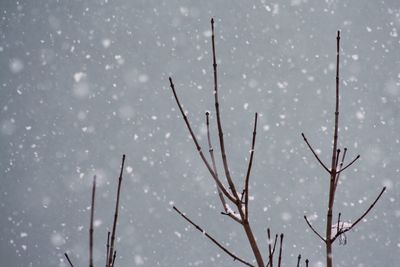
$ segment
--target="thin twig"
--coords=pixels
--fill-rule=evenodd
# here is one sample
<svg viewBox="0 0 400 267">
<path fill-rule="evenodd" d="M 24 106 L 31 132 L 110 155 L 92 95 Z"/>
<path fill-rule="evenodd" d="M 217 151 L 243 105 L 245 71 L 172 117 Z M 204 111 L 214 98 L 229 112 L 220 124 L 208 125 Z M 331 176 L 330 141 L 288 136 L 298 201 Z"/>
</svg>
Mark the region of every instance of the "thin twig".
<svg viewBox="0 0 400 267">
<path fill-rule="evenodd" d="M 345 146 L 341 161 L 339 168 L 339 170 L 336 176 L 334 187 L 334 194 L 336 191 L 337 187 L 340 176 L 341 171 L 343 168 L 344 161 L 347 153 L 347 149 Z"/>
<path fill-rule="evenodd" d="M 341 213 L 339 213 L 338 216 L 337 226 L 337 230 L 336 233 L 339 233 L 340 229 L 339 230 L 341 215 Z"/>
<path fill-rule="evenodd" d="M 332 240 L 332 242 L 340 235 L 345 233 L 349 231 L 355 227 L 372 209 L 381 197 L 385 191 L 386 189 L 386 187 L 383 187 L 383 188 L 372 204 L 370 206 L 353 224 L 348 228 L 346 228 L 342 230 L 338 231 Z"/>
<path fill-rule="evenodd" d="M 219 180 L 218 173 L 215 160 L 214 154 L 214 150 L 212 146 L 210 133 L 209 124 L 209 113 L 207 110 L 206 114 L 206 118 L 207 136 L 209 151 L 212 163 L 214 173 L 218 180 Z M 219 187 L 217 183 L 216 185 L 218 194 L 222 205 L 225 212 L 221 212 L 221 214 L 229 216 L 231 218 L 240 224 L 242 224 L 242 221 L 228 210 L 228 206 L 225 200 L 224 196 Z"/>
<path fill-rule="evenodd" d="M 337 149 L 336 162 L 336 171 L 338 168 L 337 169 L 339 162 L 339 158 L 341 150 L 339 149 Z"/>
<path fill-rule="evenodd" d="M 272 255 L 274 255 L 275 251 L 278 238 L 278 234 L 275 235 L 273 250 L 272 248 Z M 270 265 L 270 261 L 268 259 L 268 262 L 266 266 L 267 267 L 271 266 Z"/>
<path fill-rule="evenodd" d="M 306 265 L 306 267 L 310 266 L 309 265 L 309 260 L 307 258 L 305 261 Z"/>
<path fill-rule="evenodd" d="M 111 267 L 114 267 L 114 265 L 116 257 L 117 251 L 114 251 L 112 263 Z"/>
<path fill-rule="evenodd" d="M 301 133 L 302 136 L 307 145 L 317 160 L 324 169 L 329 173 L 331 173 L 331 172 L 321 160 L 312 147 L 308 141 L 308 139 L 306 138 L 304 133 Z"/>
<path fill-rule="evenodd" d="M 93 234 L 94 230 L 93 226 L 94 216 L 95 200 L 96 182 L 96 174 L 93 179 L 92 193 L 91 200 L 91 210 L 90 219 L 89 238 L 89 267 L 93 267 Z"/>
<path fill-rule="evenodd" d="M 69 263 L 70 265 L 70 267 L 74 267 L 74 266 L 71 261 L 67 253 L 64 253 L 64 255 Z"/>
<path fill-rule="evenodd" d="M 271 241 L 270 228 L 267 229 L 268 240 L 268 244 L 269 258 L 270 267 L 273 267 L 273 257 L 272 250 Z"/>
<path fill-rule="evenodd" d="M 171 77 L 169 77 L 170 84 L 170 88 L 172 89 L 174 97 L 178 106 L 182 116 L 188 129 L 193 141 L 200 156 L 214 180 L 218 186 L 227 198 L 234 202 L 236 201 L 234 197 L 229 193 L 228 192 L 223 185 L 214 172 L 212 168 L 209 163 L 205 157 L 194 133 L 192 129 L 189 121 L 183 109 L 176 92 L 174 84 Z"/>
<path fill-rule="evenodd" d="M 279 253 L 278 260 L 278 267 L 281 267 L 282 250 L 283 242 L 284 234 L 282 233 L 281 232 L 280 239 Z"/>
<path fill-rule="evenodd" d="M 299 267 L 300 266 L 301 254 L 298 255 L 297 267 Z"/>
<path fill-rule="evenodd" d="M 174 206 L 173 205 L 173 209 L 188 222 L 192 225 L 199 231 L 209 239 L 216 245 L 235 260 L 237 260 L 245 265 L 255 267 L 255 266 L 244 260 L 240 258 L 233 253 L 231 252 L 214 238 L 210 235 L 204 230 L 190 219 L 177 208 Z"/>
<path fill-rule="evenodd" d="M 308 220 L 306 216 L 304 216 L 304 218 L 306 222 L 313 232 L 324 242 L 326 242 L 326 241 L 313 227 Z"/>
<path fill-rule="evenodd" d="M 123 174 L 125 159 L 125 155 L 123 155 L 119 178 L 118 179 L 118 184 L 116 201 L 114 217 L 113 226 L 111 236 L 111 241 L 108 262 L 108 266 L 110 267 L 112 266 L 114 250 L 114 246 L 116 231 L 116 229 L 118 217 L 119 204 L 121 187 L 122 182 Z"/>
<path fill-rule="evenodd" d="M 107 236 L 106 251 L 106 265 L 104 266 L 108 267 L 109 250 L 110 246 L 110 233 L 108 230 Z"/>
<path fill-rule="evenodd" d="M 357 161 L 360 157 L 360 155 L 357 155 L 356 158 L 354 158 L 351 162 L 338 172 L 339 173 L 345 170 Z"/>
<path fill-rule="evenodd" d="M 258 113 L 255 113 L 254 124 L 253 135 L 252 139 L 252 143 L 250 153 L 250 157 L 248 165 L 247 172 L 245 180 L 245 191 L 244 193 L 246 194 L 245 199 L 245 215 L 247 220 L 248 218 L 249 212 L 248 208 L 249 198 L 249 182 L 252 164 L 253 160 L 255 145 L 256 138 L 257 124 Z"/>
</svg>

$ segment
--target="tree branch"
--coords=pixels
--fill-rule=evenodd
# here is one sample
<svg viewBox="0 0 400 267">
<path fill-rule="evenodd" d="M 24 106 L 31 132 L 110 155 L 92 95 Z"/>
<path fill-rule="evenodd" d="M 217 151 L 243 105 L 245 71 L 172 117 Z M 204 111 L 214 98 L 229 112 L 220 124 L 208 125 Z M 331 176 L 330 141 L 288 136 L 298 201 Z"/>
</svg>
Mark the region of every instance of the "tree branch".
<svg viewBox="0 0 400 267">
<path fill-rule="evenodd" d="M 217 184 L 218 186 L 227 198 L 233 202 L 237 201 L 236 200 L 225 188 L 216 175 L 213 170 L 209 163 L 205 157 L 194 133 L 192 129 L 189 121 L 183 109 L 176 92 L 174 84 L 171 77 L 169 77 L 170 84 L 170 88 L 172 89 L 174 97 L 178 106 L 182 116 L 189 131 L 193 141 L 200 156 L 214 180 Z"/>
<path fill-rule="evenodd" d="M 357 161 L 360 157 L 360 155 L 357 155 L 356 158 L 355 158 L 347 165 L 342 169 L 338 171 L 338 174 L 345 170 Z"/>
<path fill-rule="evenodd" d="M 70 265 L 70 267 L 74 267 L 74 266 L 71 261 L 67 253 L 64 253 L 64 257 L 65 256 L 67 260 Z"/>
<path fill-rule="evenodd" d="M 110 244 L 110 233 L 108 230 L 107 236 L 106 251 L 106 264 L 105 266 L 107 267 L 108 265 L 109 252 Z"/>
<path fill-rule="evenodd" d="M 353 224 L 348 228 L 346 228 L 342 230 L 338 231 L 332 240 L 332 244 L 336 239 L 336 238 L 342 234 L 343 234 L 349 231 L 355 227 L 372 209 L 381 197 L 385 191 L 386 189 L 386 187 L 383 187 L 383 188 L 372 204 L 370 206 Z"/>
<path fill-rule="evenodd" d="M 311 229 L 322 241 L 326 243 L 326 241 L 313 227 L 310 223 L 305 215 L 304 214 L 304 218 L 306 222 Z"/>
<path fill-rule="evenodd" d="M 246 219 L 248 219 L 249 209 L 248 211 L 249 195 L 249 182 L 252 164 L 253 160 L 255 145 L 256 138 L 257 122 L 258 115 L 259 114 L 255 113 L 254 124 L 253 135 L 252 139 L 252 143 L 250 153 L 250 157 L 248 165 L 247 172 L 245 180 L 245 205 L 245 213 Z"/>
<path fill-rule="evenodd" d="M 275 235 L 273 250 L 272 248 L 272 257 L 274 255 L 276 247 L 278 236 L 278 234 Z M 268 259 L 268 262 L 266 266 L 267 267 L 271 266 L 270 265 L 270 261 Z"/>
<path fill-rule="evenodd" d="M 124 167 L 125 159 L 125 155 L 123 155 L 119 178 L 118 179 L 118 184 L 116 201 L 114 217 L 113 226 L 111 236 L 111 241 L 109 254 L 108 261 L 108 267 L 114 266 L 113 265 L 113 263 L 115 259 L 113 259 L 114 250 L 114 246 L 116 231 L 116 229 L 118 217 L 119 204 L 121 187 L 122 182 L 122 178 Z"/>
<path fill-rule="evenodd" d="M 173 205 L 173 209 L 188 222 L 204 235 L 210 240 L 227 254 L 233 258 L 233 259 L 238 261 L 248 266 L 250 266 L 255 267 L 255 266 L 244 260 L 240 258 L 233 253 L 231 252 L 214 238 L 210 235 L 204 230 L 199 226 L 191 220 L 185 215 L 177 208 L 174 206 Z"/>
<path fill-rule="evenodd" d="M 93 226 L 94 214 L 95 200 L 96 182 L 96 174 L 93 179 L 92 193 L 91 202 L 91 210 L 90 219 L 89 238 L 89 267 L 93 267 L 93 234 L 94 230 Z"/>
<path fill-rule="evenodd" d="M 280 235 L 280 243 L 279 252 L 278 263 L 278 267 L 281 267 L 282 249 L 283 243 L 284 234 L 282 232 Z"/>
<path fill-rule="evenodd" d="M 267 229 L 268 240 L 268 244 L 269 258 L 269 263 L 270 267 L 273 267 L 273 254 L 272 250 L 271 241 L 270 228 Z"/>
<path fill-rule="evenodd" d="M 210 134 L 209 125 L 209 113 L 207 110 L 206 115 L 207 137 L 209 150 L 209 151 L 212 163 L 214 173 L 215 173 L 216 178 L 220 181 L 219 176 L 218 178 L 218 173 L 215 160 L 213 147 L 212 147 Z M 216 185 L 218 194 L 219 197 L 224 210 L 225 211 L 220 213 L 228 216 L 237 222 L 241 224 L 243 222 L 228 210 L 228 206 L 226 202 L 223 194 L 219 188 L 217 183 Z"/>
<path fill-rule="evenodd" d="M 218 81 L 217 68 L 216 57 L 215 40 L 214 23 L 214 19 L 211 19 L 212 37 L 212 46 L 213 62 L 214 84 L 215 109 L 216 110 L 217 124 L 219 140 L 221 153 L 225 175 L 234 198 L 236 201 L 240 201 L 234 184 L 229 170 L 226 153 L 225 148 L 225 144 L 223 135 L 223 131 L 221 119 L 219 106 L 218 89 Z"/>
<path fill-rule="evenodd" d="M 329 173 L 331 173 L 331 172 L 321 160 L 312 147 L 305 136 L 305 134 L 303 133 L 301 133 L 302 136 L 307 145 L 317 160 L 324 169 Z"/>
</svg>

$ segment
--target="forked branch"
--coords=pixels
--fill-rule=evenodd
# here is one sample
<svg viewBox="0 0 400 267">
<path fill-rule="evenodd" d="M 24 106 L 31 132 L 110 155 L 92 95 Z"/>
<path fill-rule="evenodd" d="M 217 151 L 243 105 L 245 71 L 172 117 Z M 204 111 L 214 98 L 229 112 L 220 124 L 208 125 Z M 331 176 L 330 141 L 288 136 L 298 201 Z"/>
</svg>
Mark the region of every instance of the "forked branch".
<svg viewBox="0 0 400 267">
<path fill-rule="evenodd" d="M 200 145 L 193 131 L 189 121 L 181 105 L 175 89 L 175 87 L 171 77 L 169 77 L 170 87 L 172 89 L 174 97 L 178 106 L 182 116 L 188 129 L 193 141 L 200 156 L 217 185 L 219 189 L 223 192 L 226 197 L 233 202 L 237 201 L 236 200 L 225 188 L 224 186 L 218 178 L 215 173 L 213 169 L 205 157 Z"/>
</svg>

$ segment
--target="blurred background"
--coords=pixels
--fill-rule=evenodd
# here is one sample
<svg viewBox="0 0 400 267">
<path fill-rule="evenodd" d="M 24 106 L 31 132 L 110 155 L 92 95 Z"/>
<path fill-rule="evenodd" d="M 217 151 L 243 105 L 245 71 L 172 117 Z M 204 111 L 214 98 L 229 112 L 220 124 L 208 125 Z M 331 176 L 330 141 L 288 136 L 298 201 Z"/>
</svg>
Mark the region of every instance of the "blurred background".
<svg viewBox="0 0 400 267">
<path fill-rule="evenodd" d="M 273 233 L 284 232 L 284 266 L 296 266 L 297 254 L 309 258 L 313 267 L 325 266 L 323 243 L 308 228 L 302 217 L 307 213 L 316 229 L 324 232 L 329 176 L 318 164 L 302 140 L 301 132 L 305 133 L 324 161 L 329 165 L 333 125 L 336 47 L 336 31 L 341 29 L 341 87 L 340 148 L 348 147 L 348 161 L 360 153 L 361 159 L 341 177 L 334 213 L 341 212 L 343 221 L 354 221 L 373 201 L 384 185 L 388 190 L 364 222 L 348 233 L 346 246 L 334 245 L 334 266 L 397 266 L 400 252 L 399 130 L 400 62 L 399 44 L 400 8 L 397 1 L 326 1 L 306 0 L 276 1 L 150 1 L 141 0 L 37 1 L 17 1 L 5 0 L 0 2 L 0 172 L 0 257 L 2 266 L 68 266 L 63 255 L 67 251 L 76 267 L 88 263 L 88 235 L 91 184 L 94 173 L 99 177 L 95 215 L 95 266 L 104 265 L 105 241 L 112 224 L 114 202 L 122 153 L 127 155 L 122 191 L 118 235 L 116 265 L 121 266 L 240 266 L 211 243 L 170 208 L 173 203 L 238 255 L 250 261 L 253 257 L 242 228 L 228 217 L 219 214 L 222 210 L 214 184 L 194 147 L 169 88 L 168 76 L 172 76 L 178 93 L 201 143 L 206 150 L 205 111 L 210 110 L 213 145 L 218 148 L 213 100 L 210 17 L 215 17 L 216 39 L 222 117 L 231 172 L 238 185 L 243 184 L 250 148 L 254 111 L 260 114 L 251 185 L 250 219 L 264 255 L 267 255 L 266 228 L 270 227 Z"/>
</svg>

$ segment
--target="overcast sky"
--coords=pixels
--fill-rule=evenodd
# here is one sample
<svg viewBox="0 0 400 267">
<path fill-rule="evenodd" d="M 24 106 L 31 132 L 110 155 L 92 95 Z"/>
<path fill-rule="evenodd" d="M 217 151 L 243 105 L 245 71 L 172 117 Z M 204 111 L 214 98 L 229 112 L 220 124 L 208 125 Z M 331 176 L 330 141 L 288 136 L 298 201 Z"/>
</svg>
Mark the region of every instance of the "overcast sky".
<svg viewBox="0 0 400 267">
<path fill-rule="evenodd" d="M 398 1 L 335 1 L 331 0 L 251 1 L 168 1 L 122 0 L 56 1 L 52 0 L 24 1 L 2 0 L 0 4 L 0 229 L 0 259 L 2 266 L 67 266 L 63 254 L 67 251 L 76 266 L 86 266 L 88 261 L 88 234 L 91 182 L 95 173 L 98 177 L 95 217 L 95 266 L 104 266 L 105 240 L 112 223 L 114 202 L 122 153 L 127 155 L 122 191 L 117 248 L 117 266 L 240 266 L 211 243 L 171 209 L 173 203 L 238 255 L 249 261 L 254 259 L 241 226 L 220 213 L 222 208 L 212 179 L 197 153 L 169 88 L 168 75 L 173 77 L 177 91 L 202 146 L 207 151 L 204 111 L 210 110 L 213 143 L 218 148 L 214 111 L 210 19 L 215 18 L 221 112 L 231 173 L 239 186 L 243 184 L 250 147 L 254 112 L 260 113 L 251 185 L 250 219 L 265 259 L 267 254 L 266 229 L 270 227 L 273 233 L 285 232 L 284 266 L 295 266 L 298 253 L 310 259 L 312 267 L 324 266 L 324 245 L 308 228 L 303 218 L 305 214 L 311 217 L 313 225 L 322 233 L 325 228 L 329 177 L 316 161 L 300 136 L 303 131 L 325 162 L 329 165 L 333 125 L 335 78 L 336 32 L 341 29 L 341 107 L 339 146 L 348 148 L 348 161 L 359 153 L 362 158 L 342 175 L 335 204 L 334 219 L 340 211 L 345 222 L 354 221 L 372 202 L 384 185 L 389 189 L 363 223 L 347 234 L 347 246 L 334 245 L 334 266 L 398 266 L 400 251 L 400 158 L 399 117 L 400 75 L 400 11 Z M 218 168 L 222 175 L 222 166 L 218 153 Z"/>
</svg>

